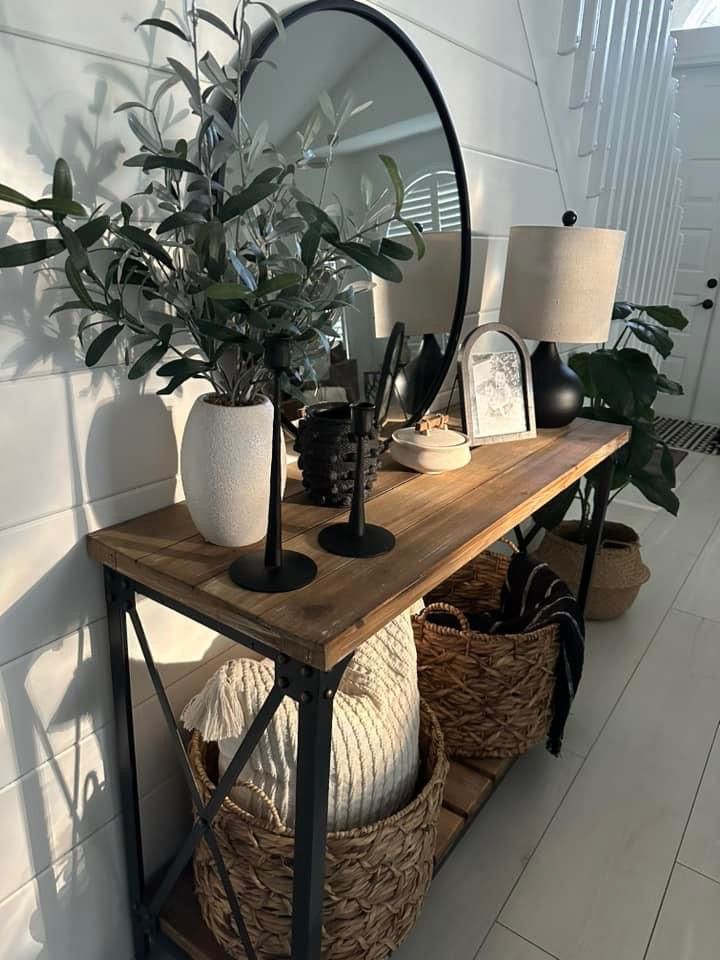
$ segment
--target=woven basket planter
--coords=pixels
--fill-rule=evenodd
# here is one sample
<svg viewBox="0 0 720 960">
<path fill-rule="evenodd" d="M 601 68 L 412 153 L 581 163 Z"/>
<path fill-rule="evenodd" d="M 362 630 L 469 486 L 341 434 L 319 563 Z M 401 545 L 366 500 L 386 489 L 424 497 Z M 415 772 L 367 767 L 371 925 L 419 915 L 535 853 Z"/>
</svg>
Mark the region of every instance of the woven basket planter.
<svg viewBox="0 0 720 960">
<path fill-rule="evenodd" d="M 612 522 L 605 522 L 602 541 L 596 560 L 585 612 L 586 620 L 607 620 L 617 618 L 627 611 L 636 599 L 640 589 L 650 576 L 650 571 L 642 561 L 638 536 L 628 525 Z M 556 530 L 547 532 L 537 552 L 537 556 L 544 561 L 577 593 L 585 556 L 585 546 L 572 540 L 578 529 L 578 522 L 567 521 L 560 524 Z"/>
<path fill-rule="evenodd" d="M 409 934 L 419 913 L 432 877 L 438 818 L 448 769 L 440 727 L 430 708 L 421 703 L 421 779 L 415 799 L 395 815 L 366 827 L 329 834 L 327 842 L 322 960 L 386 960 Z M 226 798 L 215 820 L 215 833 L 259 960 L 285 960 L 290 957 L 294 836 L 273 813 L 268 799 L 268 822 L 261 821 Z M 207 846 L 201 842 L 193 859 L 196 887 L 204 921 L 230 958 L 247 959 L 233 925 L 229 906 Z M 190 744 L 190 760 L 203 801 L 208 802 L 214 790 L 212 746 L 204 743 L 196 731 Z"/>
<path fill-rule="evenodd" d="M 420 692 L 436 712 L 442 728 L 448 755 L 461 758 L 486 757 L 509 758 L 520 755 L 545 738 L 550 724 L 556 662 L 559 650 L 558 630 L 554 625 L 524 634 L 488 634 L 470 629 L 466 615 L 497 609 L 510 559 L 491 553 L 482 553 L 425 597 L 428 604 L 424 612 L 413 620 L 417 647 Z M 433 624 L 426 618 L 435 609 L 454 615 L 458 627 Z"/>
<path fill-rule="evenodd" d="M 328 506 L 350 506 L 356 469 L 357 441 L 352 429 L 350 403 L 328 402 L 310 405 L 305 410 L 305 414 L 299 423 L 295 449 L 299 456 L 298 464 L 302 472 L 303 484 L 313 502 Z M 366 442 L 365 485 L 366 492 L 370 491 L 375 481 L 382 449 L 376 428 Z"/>
</svg>

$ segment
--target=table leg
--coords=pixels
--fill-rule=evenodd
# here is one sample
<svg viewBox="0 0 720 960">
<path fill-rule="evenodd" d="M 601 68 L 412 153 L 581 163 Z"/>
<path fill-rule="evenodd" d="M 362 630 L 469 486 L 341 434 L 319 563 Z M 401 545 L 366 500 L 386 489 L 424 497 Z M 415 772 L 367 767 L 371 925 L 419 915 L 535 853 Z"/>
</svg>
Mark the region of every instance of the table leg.
<svg viewBox="0 0 720 960">
<path fill-rule="evenodd" d="M 326 674 L 306 666 L 301 668 L 301 674 L 306 680 L 306 688 L 299 695 L 295 833 L 292 938 L 291 960 L 319 960 L 321 953 L 329 779 L 334 695 L 349 658 Z"/>
<path fill-rule="evenodd" d="M 585 610 L 596 557 L 602 537 L 603 528 L 606 516 L 614 468 L 614 461 L 612 456 L 606 459 L 598 468 L 598 480 L 595 488 L 593 509 L 578 595 L 578 603 L 583 614 Z"/>
<path fill-rule="evenodd" d="M 128 650 L 126 614 L 134 601 L 134 594 L 126 579 L 111 569 L 105 567 L 105 582 L 111 671 L 113 688 L 115 741 L 122 809 L 122 824 L 131 915 L 133 943 L 135 960 L 145 960 L 149 955 L 149 939 L 141 916 L 144 899 L 144 874 L 132 704 Z"/>
</svg>

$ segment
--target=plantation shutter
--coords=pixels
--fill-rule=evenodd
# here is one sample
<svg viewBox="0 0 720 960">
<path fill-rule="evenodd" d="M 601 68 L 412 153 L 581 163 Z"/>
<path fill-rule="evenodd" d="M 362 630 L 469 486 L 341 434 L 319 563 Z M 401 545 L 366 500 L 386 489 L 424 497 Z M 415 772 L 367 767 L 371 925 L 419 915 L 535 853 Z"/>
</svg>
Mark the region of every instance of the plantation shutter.
<svg viewBox="0 0 720 960">
<path fill-rule="evenodd" d="M 414 182 L 407 189 L 401 213 L 403 217 L 419 224 L 424 231 L 446 231 L 459 230 L 461 225 L 460 203 L 455 174 L 446 170 L 425 175 Z M 409 232 L 402 222 L 391 225 L 387 235 L 393 237 L 406 236 Z"/>
</svg>

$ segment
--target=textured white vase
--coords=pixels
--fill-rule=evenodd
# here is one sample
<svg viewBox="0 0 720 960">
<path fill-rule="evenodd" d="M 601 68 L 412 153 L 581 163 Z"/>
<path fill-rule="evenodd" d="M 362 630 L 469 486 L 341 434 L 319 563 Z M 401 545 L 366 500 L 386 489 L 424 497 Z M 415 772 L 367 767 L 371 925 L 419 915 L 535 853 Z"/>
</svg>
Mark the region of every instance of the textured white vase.
<svg viewBox="0 0 720 960">
<path fill-rule="evenodd" d="M 269 498 L 272 437 L 273 407 L 269 400 L 246 406 L 230 407 L 207 402 L 214 395 L 210 394 L 198 398 L 192 408 L 187 421 L 181 447 L 181 474 L 188 508 L 198 530 L 207 541 L 224 546 L 244 546 L 261 540 L 266 535 Z"/>
</svg>

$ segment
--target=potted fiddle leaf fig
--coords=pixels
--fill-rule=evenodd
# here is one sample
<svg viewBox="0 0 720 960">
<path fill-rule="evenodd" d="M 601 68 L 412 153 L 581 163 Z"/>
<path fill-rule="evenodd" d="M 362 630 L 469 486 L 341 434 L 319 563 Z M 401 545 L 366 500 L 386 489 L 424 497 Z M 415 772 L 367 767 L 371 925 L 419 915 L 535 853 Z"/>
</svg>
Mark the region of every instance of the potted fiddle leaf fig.
<svg viewBox="0 0 720 960">
<path fill-rule="evenodd" d="M 674 345 L 670 330 L 683 330 L 688 322 L 679 309 L 668 306 L 643 306 L 621 302 L 614 304 L 613 319 L 622 326 L 613 345 L 573 354 L 568 362 L 582 380 L 586 401 L 582 414 L 584 418 L 624 424 L 631 428 L 631 441 L 616 454 L 611 501 L 629 486 L 634 486 L 649 501 L 674 515 L 678 513 L 679 501 L 674 489 L 676 483 L 675 466 L 671 450 L 656 434 L 653 406 L 658 393 L 682 395 L 683 387 L 658 370 L 650 354 L 631 346 L 633 337 L 652 347 L 665 359 L 671 355 Z M 597 483 L 597 470 L 591 472 L 535 513 L 536 531 L 542 527 L 547 531 L 537 553 L 572 587 L 578 588 L 584 558 Z M 606 521 L 585 614 L 590 619 L 612 619 L 627 610 L 651 574 L 641 559 L 638 534 L 625 524 Z M 564 519 L 577 498 L 579 502 L 579 520 Z"/>
<path fill-rule="evenodd" d="M 297 386 L 314 378 L 314 362 L 333 347 L 338 312 L 352 309 L 354 299 L 373 284 L 349 279 L 359 270 L 397 283 L 403 279 L 397 262 L 424 255 L 422 236 L 414 224 L 401 218 L 404 185 L 393 158 L 381 155 L 389 185 L 378 197 L 364 192 L 363 209 L 353 214 L 325 201 L 327 171 L 346 122 L 370 104 L 356 105 L 350 92 L 337 104 L 323 91 L 292 156 L 284 155 L 268 138 L 267 122 L 251 131 L 243 116 L 242 101 L 249 70 L 263 69 L 263 61 L 253 58 L 252 35 L 245 16 L 250 6 L 262 6 L 282 33 L 283 23 L 266 1 L 242 0 L 232 24 L 194 5 L 185 20 L 148 19 L 140 26 L 167 31 L 186 52 L 191 68 L 171 56 L 147 102 L 120 103 L 140 148 L 124 165 L 138 168 L 147 180 L 143 191 L 123 201 L 117 214 L 98 207 L 90 211 L 76 200 L 69 165 L 61 158 L 56 161 L 51 194 L 35 200 L 8 186 L 0 185 L 0 200 L 26 208 L 41 225 L 44 236 L 0 248 L 0 269 L 45 262 L 66 253 L 64 265 L 47 267 L 62 273 L 68 294 L 51 312 L 72 311 L 79 315 L 77 334 L 89 368 L 105 358 L 125 363 L 129 379 L 142 379 L 153 371 L 167 382 L 157 393 L 170 394 L 190 380 L 204 380 L 209 391 L 194 402 L 182 440 L 181 471 L 188 506 L 199 531 L 213 543 L 238 546 L 258 541 L 265 534 L 271 453 L 272 409 L 266 393 L 271 380 L 263 362 L 265 340 L 280 334 L 292 340 L 292 369 L 283 384 L 286 394 L 304 398 Z M 193 139 L 168 139 L 160 119 L 173 113 L 163 106 L 179 90 L 195 119 Z M 222 68 L 212 53 L 198 50 L 198 23 L 202 20 L 237 43 L 231 64 Z M 326 168 L 320 196 L 309 197 L 298 187 L 298 175 L 307 168 Z M 385 238 L 389 225 L 402 220 L 410 234 L 412 247 Z M 142 204 L 142 222 L 135 207 Z"/>
</svg>

